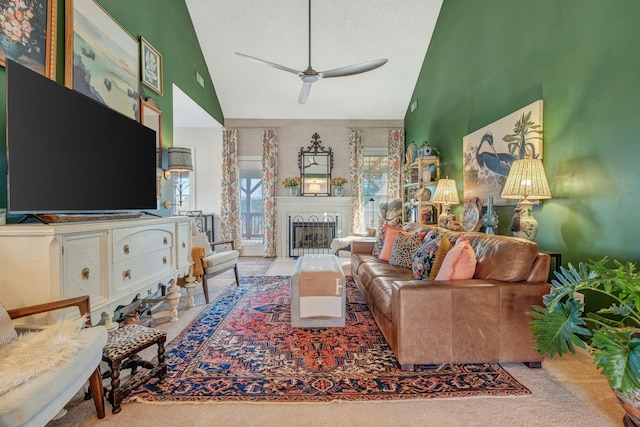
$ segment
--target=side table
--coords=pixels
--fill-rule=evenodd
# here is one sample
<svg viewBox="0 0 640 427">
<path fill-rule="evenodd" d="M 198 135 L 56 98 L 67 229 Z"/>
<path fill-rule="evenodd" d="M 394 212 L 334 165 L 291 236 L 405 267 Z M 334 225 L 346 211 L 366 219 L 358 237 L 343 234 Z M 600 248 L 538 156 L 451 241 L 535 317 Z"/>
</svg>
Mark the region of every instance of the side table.
<svg viewBox="0 0 640 427">
<path fill-rule="evenodd" d="M 102 360 L 108 363 L 111 373 L 111 390 L 107 390 L 106 396 L 112 407 L 112 413 L 117 414 L 121 409 L 121 402 L 130 392 L 146 382 L 152 377 L 156 377 L 162 382 L 167 372 L 167 368 L 164 356 L 165 351 L 166 331 L 134 324 L 122 326 L 108 333 L 108 340 L 103 350 Z M 158 361 L 156 365 L 142 360 L 136 353 L 154 344 L 158 344 Z M 120 373 L 121 369 L 131 369 L 131 378 L 125 384 L 120 384 Z M 140 366 L 149 370 L 137 378 L 134 375 Z"/>
</svg>

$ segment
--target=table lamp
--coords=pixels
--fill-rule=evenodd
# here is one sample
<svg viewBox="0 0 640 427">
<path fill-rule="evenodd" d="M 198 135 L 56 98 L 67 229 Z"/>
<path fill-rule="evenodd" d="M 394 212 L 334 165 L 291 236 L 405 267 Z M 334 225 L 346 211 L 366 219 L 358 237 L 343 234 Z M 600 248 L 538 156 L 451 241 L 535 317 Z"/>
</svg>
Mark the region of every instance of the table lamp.
<svg viewBox="0 0 640 427">
<path fill-rule="evenodd" d="M 510 169 L 507 179 L 502 192 L 502 198 L 509 199 L 520 199 L 516 208 L 516 214 L 509 229 L 515 237 L 519 237 L 531 240 L 535 239 L 539 227 L 537 221 L 532 214 L 532 208 L 533 204 L 529 199 L 550 199 L 551 195 L 543 165 L 541 159 L 532 159 L 528 154 L 524 159 L 520 159 L 513 162 Z"/>
<path fill-rule="evenodd" d="M 442 211 L 438 219 L 438 225 L 446 228 L 446 226 L 449 221 L 449 215 L 451 215 L 450 205 L 459 203 L 458 195 L 455 180 L 451 179 L 446 178 L 439 180 L 433 197 L 431 201 L 434 203 L 440 203 L 442 206 Z"/>
</svg>

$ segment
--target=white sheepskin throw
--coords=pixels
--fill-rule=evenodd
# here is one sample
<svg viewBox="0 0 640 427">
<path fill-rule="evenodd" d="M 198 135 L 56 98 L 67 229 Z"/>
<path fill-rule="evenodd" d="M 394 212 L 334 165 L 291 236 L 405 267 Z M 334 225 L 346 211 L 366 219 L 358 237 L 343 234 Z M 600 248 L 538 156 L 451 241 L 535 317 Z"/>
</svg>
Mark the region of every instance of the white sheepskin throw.
<svg viewBox="0 0 640 427">
<path fill-rule="evenodd" d="M 31 332 L 19 335 L 18 339 L 0 348 L 0 396 L 45 372 L 54 369 L 59 365 L 71 359 L 76 353 L 81 344 L 76 338 L 79 332 L 85 325 L 86 317 L 78 319 L 67 319 L 46 328 L 38 332 Z"/>
</svg>

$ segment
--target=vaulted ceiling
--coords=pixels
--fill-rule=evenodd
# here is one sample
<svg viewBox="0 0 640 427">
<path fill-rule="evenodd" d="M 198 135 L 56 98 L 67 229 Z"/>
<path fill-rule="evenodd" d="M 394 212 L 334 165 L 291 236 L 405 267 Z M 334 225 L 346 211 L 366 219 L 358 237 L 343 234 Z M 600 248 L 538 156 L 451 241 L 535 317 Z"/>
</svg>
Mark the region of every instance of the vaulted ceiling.
<svg viewBox="0 0 640 427">
<path fill-rule="evenodd" d="M 302 81 L 294 74 L 248 60 L 235 54 L 239 52 L 297 70 L 305 70 L 308 64 L 308 35 L 309 17 L 308 0 L 185 0 L 226 119 L 403 119 L 422 65 L 443 0 L 312 0 L 311 5 L 311 66 L 318 72 L 387 57 L 388 63 L 372 71 L 350 76 L 323 79 L 313 84 L 306 104 L 297 103 Z"/>
</svg>

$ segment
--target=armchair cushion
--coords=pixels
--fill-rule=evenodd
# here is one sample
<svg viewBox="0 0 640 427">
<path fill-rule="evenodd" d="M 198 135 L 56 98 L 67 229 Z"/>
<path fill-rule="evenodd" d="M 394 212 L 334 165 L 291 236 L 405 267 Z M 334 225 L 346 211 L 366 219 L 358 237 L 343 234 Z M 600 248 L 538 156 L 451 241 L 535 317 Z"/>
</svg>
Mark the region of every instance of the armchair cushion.
<svg viewBox="0 0 640 427">
<path fill-rule="evenodd" d="M 220 271 L 226 270 L 234 266 L 238 261 L 239 255 L 239 251 L 235 250 L 230 250 L 228 251 L 218 252 L 214 252 L 204 258 L 203 261 L 205 268 L 207 274 L 213 274 Z"/>
<path fill-rule="evenodd" d="M 0 303 L 0 348 L 4 345 L 9 343 L 17 339 L 17 334 L 10 317 L 4 307 Z"/>
</svg>

